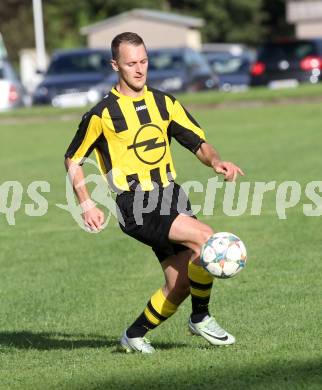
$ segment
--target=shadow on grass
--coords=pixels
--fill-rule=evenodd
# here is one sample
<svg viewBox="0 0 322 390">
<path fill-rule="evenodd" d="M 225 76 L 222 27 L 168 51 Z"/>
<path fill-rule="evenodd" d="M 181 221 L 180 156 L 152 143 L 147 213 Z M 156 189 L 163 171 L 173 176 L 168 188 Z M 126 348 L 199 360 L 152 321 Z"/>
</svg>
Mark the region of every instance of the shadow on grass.
<svg viewBox="0 0 322 390">
<path fill-rule="evenodd" d="M 52 350 L 57 349 L 62 349 L 69 350 L 81 348 L 104 348 L 115 347 L 112 351 L 113 353 L 124 352 L 119 346 L 119 338 L 110 338 L 105 336 L 89 334 L 69 334 L 57 332 L 42 332 L 20 331 L 18 332 L 0 332 L 0 347 L 9 347 L 21 349 Z M 182 343 L 153 343 L 158 349 L 163 350 L 186 347 L 186 345 Z"/>
<path fill-rule="evenodd" d="M 186 344 L 177 342 L 178 343 L 173 343 L 155 342 L 153 340 L 153 347 L 154 347 L 158 350 L 162 351 L 163 350 L 172 350 L 180 348 L 184 348 L 188 346 Z M 123 354 L 126 352 L 121 348 L 122 347 L 118 344 L 114 350 L 112 350 L 112 353 L 119 354 Z M 119 340 L 116 342 L 119 343 Z"/>
<path fill-rule="evenodd" d="M 322 389 L 322 359 L 299 361 L 290 361 L 269 361 L 262 364 L 235 366 L 231 365 L 227 366 L 219 364 L 211 366 L 206 361 L 202 368 L 197 364 L 196 368 L 177 369 L 169 370 L 169 368 L 163 370 L 159 364 L 155 370 L 149 368 L 149 372 L 132 377 L 128 375 L 120 376 L 92 384 L 77 389 L 96 390 L 104 390 L 108 389 L 119 390 L 141 390 L 147 387 L 151 390 L 155 389 L 198 390 L 230 390 L 281 389 Z"/>
<path fill-rule="evenodd" d="M 172 350 L 178 348 L 183 348 L 188 347 L 187 344 L 178 342 L 174 343 L 168 342 L 158 342 L 153 341 L 153 345 L 156 349 L 157 350 Z"/>
<path fill-rule="evenodd" d="M 105 336 L 89 334 L 69 334 L 57 332 L 33 332 L 29 331 L 7 332 L 2 331 L 0 334 L 0 347 L 11 347 L 21 349 L 34 349 L 41 350 L 64 349 L 69 350 L 81 348 L 89 348 L 112 347 L 118 344 L 119 340 L 115 338 L 109 338 Z"/>
</svg>

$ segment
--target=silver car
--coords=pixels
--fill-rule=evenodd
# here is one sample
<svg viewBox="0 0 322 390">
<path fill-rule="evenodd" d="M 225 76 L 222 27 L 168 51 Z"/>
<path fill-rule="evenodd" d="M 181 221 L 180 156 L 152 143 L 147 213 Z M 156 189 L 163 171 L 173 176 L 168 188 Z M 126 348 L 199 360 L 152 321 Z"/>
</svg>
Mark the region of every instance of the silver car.
<svg viewBox="0 0 322 390">
<path fill-rule="evenodd" d="M 21 83 L 18 78 L 13 68 L 9 62 L 7 58 L 0 58 L 0 111 L 2 111 L 17 107 L 24 105 L 24 90 Z"/>
</svg>

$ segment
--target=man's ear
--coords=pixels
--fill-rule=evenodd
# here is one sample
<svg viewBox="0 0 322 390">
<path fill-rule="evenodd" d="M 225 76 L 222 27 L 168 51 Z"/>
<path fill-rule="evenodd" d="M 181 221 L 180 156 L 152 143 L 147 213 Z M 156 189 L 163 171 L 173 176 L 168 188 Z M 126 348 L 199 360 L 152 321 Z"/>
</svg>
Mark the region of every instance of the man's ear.
<svg viewBox="0 0 322 390">
<path fill-rule="evenodd" d="M 113 58 L 110 62 L 111 65 L 113 70 L 117 72 L 118 72 L 119 68 L 118 70 L 118 66 L 115 60 Z"/>
</svg>

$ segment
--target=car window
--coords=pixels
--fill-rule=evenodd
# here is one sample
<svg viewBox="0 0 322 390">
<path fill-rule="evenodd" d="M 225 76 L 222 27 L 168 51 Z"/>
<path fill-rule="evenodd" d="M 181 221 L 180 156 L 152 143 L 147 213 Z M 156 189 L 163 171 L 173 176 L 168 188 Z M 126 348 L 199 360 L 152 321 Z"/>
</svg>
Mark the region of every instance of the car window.
<svg viewBox="0 0 322 390">
<path fill-rule="evenodd" d="M 269 61 L 280 60 L 285 58 L 290 59 L 299 60 L 307 56 L 316 54 L 316 48 L 313 42 L 307 41 L 303 41 L 301 42 L 272 43 L 264 45 L 262 49 L 260 49 L 258 59 L 264 61 Z"/>
<path fill-rule="evenodd" d="M 50 75 L 68 73 L 79 73 L 98 72 L 103 73 L 109 71 L 108 63 L 108 59 L 102 54 L 98 53 L 77 53 L 75 54 L 58 56 L 54 58 L 49 67 L 47 74 Z"/>
<path fill-rule="evenodd" d="M 247 58 L 226 56 L 227 57 L 215 58 L 211 58 L 208 60 L 212 67 L 216 74 L 232 74 L 240 72 L 249 72 L 250 62 Z"/>
<path fill-rule="evenodd" d="M 206 59 L 199 53 L 197 51 L 191 50 L 187 50 L 185 54 L 186 62 L 189 67 L 193 68 L 197 68 L 202 71 L 209 72 L 210 72 L 210 69 Z"/>
<path fill-rule="evenodd" d="M 164 51 L 157 51 L 155 52 L 150 52 L 148 57 L 149 65 L 149 70 L 178 70 L 182 69 L 183 63 L 183 59 L 181 54 L 180 53 L 176 53 Z"/>
</svg>

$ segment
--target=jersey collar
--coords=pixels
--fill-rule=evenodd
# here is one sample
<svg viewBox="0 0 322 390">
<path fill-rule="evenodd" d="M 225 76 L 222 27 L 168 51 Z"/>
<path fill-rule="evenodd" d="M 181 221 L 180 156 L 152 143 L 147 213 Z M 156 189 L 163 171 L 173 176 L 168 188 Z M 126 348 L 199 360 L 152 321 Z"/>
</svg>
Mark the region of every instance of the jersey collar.
<svg viewBox="0 0 322 390">
<path fill-rule="evenodd" d="M 110 92 L 114 95 L 118 97 L 119 98 L 129 99 L 131 101 L 140 101 L 145 98 L 145 96 L 147 91 L 147 87 L 145 84 L 144 89 L 144 91 L 142 95 L 136 98 L 121 94 L 121 93 L 117 91 L 116 86 L 113 87 Z"/>
</svg>

